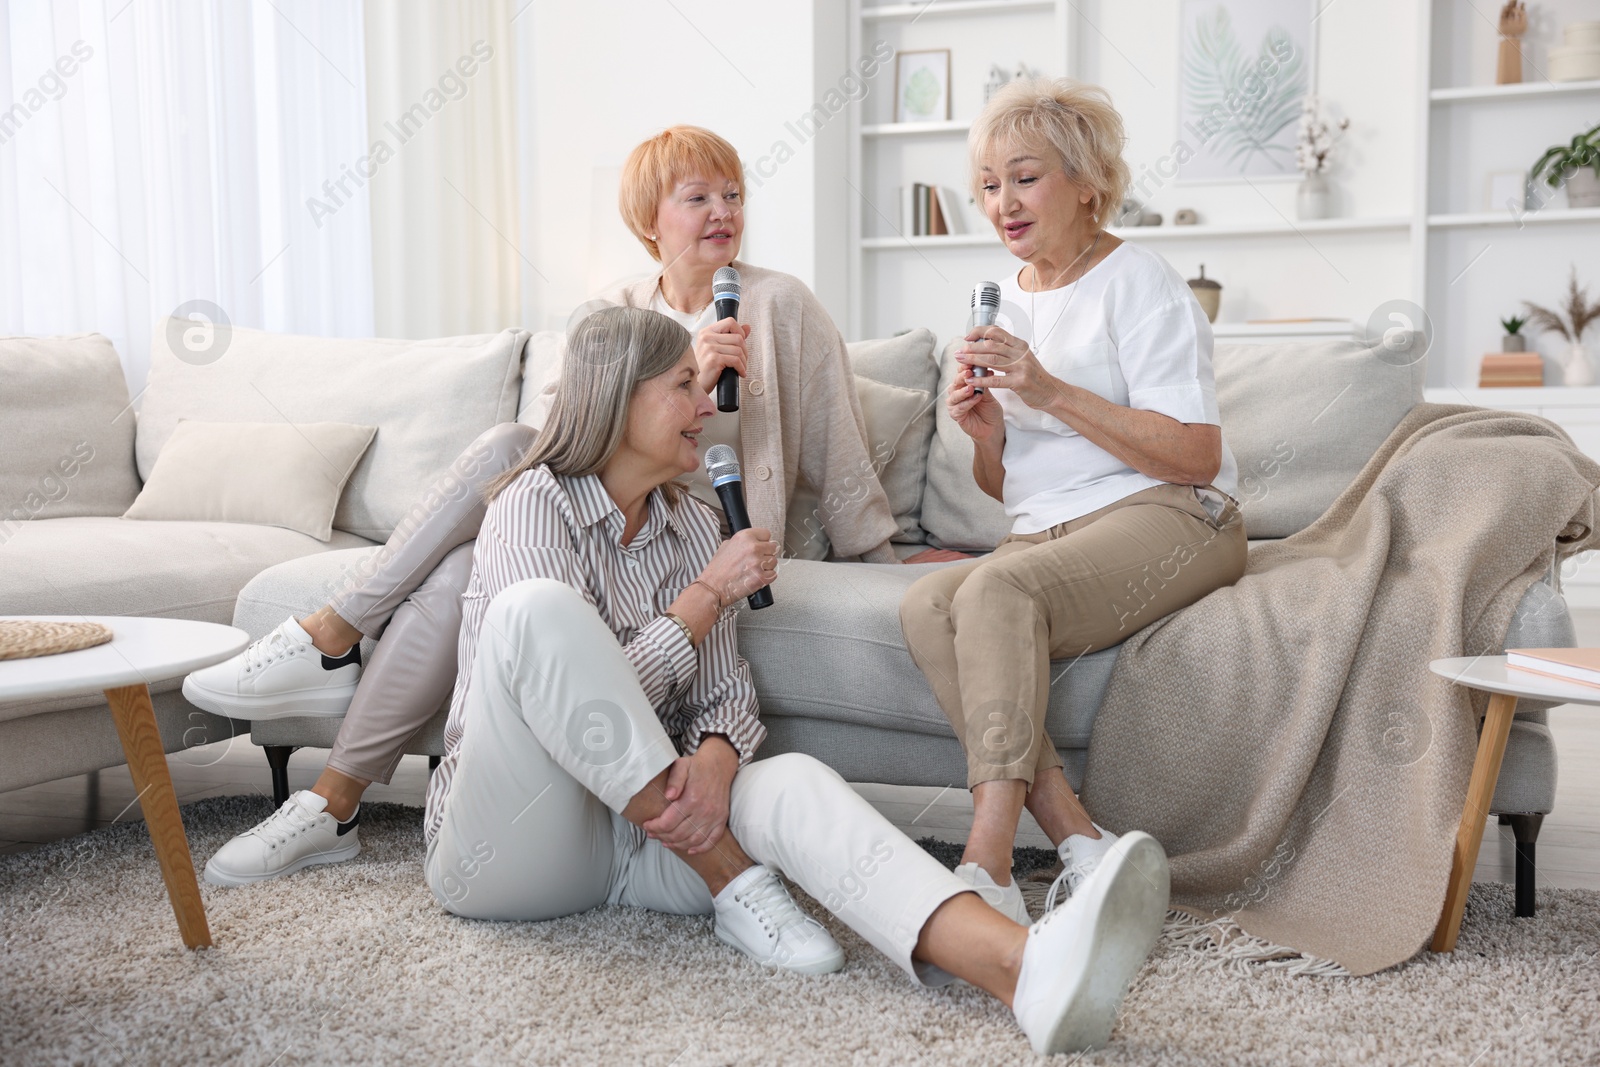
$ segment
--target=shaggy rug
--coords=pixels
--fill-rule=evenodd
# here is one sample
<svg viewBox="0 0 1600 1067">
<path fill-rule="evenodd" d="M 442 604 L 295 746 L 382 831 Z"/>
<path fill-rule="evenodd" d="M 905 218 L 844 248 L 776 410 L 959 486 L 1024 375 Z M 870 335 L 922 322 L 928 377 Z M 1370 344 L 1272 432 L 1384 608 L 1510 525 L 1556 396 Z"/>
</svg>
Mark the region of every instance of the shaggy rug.
<svg viewBox="0 0 1600 1067">
<path fill-rule="evenodd" d="M 451 918 L 436 905 L 421 881 L 420 810 L 396 805 L 365 805 L 360 859 L 240 890 L 202 886 L 216 947 L 195 953 L 182 949 L 143 825 L 119 825 L 0 859 L 0 1060 L 6 1063 L 187 1064 L 427 1063 L 764 1064 L 993 1064 L 1034 1060 L 1005 1007 L 968 986 L 925 992 L 829 916 L 851 962 L 838 974 L 813 979 L 768 972 L 736 955 L 711 936 L 710 921 L 612 907 L 548 923 L 488 923 Z M 1400 966 L 1367 978 L 1306 977 L 1258 966 L 1225 966 L 1175 935 L 1163 941 L 1131 990 L 1109 1047 L 1081 1058 L 1084 1064 L 1575 1064 L 1600 1062 L 1600 892 L 1542 890 L 1536 920 L 1512 920 L 1510 887 L 1476 885 L 1455 955 L 1421 954 Z M 271 810 L 259 797 L 228 797 L 194 803 L 183 811 L 197 861 Z"/>
</svg>

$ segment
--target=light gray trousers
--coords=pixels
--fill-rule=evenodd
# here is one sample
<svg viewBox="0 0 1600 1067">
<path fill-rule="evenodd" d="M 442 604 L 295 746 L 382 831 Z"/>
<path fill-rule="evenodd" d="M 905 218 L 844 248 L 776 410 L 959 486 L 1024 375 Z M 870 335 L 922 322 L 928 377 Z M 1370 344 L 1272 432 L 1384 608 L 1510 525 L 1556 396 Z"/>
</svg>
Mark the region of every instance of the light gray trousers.
<svg viewBox="0 0 1600 1067">
<path fill-rule="evenodd" d="M 425 493 L 371 560 L 359 571 L 357 581 L 331 598 L 328 604 L 335 613 L 367 637 L 381 637 L 363 673 L 326 765 L 355 779 L 388 783 L 411 738 L 439 711 L 452 692 L 456 680 L 458 639 L 462 618 L 461 599 L 471 574 L 474 542 L 486 511 L 482 487 L 520 461 L 538 436 L 533 428 L 517 423 L 502 423 L 481 434 Z"/>
<path fill-rule="evenodd" d="M 532 579 L 513 585 L 494 598 L 485 615 L 465 709 L 466 729 L 447 794 L 430 798 L 429 821 L 440 820 L 425 859 L 425 879 L 438 902 L 454 914 L 478 919 L 547 920 L 614 903 L 679 914 L 710 914 L 713 902 L 705 883 L 679 857 L 619 815 L 677 755 L 620 645 L 594 608 L 575 589 L 556 580 Z M 792 753 L 750 763 L 738 771 L 732 783 L 728 827 L 748 856 L 788 876 L 916 980 L 933 986 L 951 981 L 945 971 L 911 959 L 922 928 L 945 899 L 972 890 L 885 819 L 835 772 L 810 756 Z"/>
</svg>

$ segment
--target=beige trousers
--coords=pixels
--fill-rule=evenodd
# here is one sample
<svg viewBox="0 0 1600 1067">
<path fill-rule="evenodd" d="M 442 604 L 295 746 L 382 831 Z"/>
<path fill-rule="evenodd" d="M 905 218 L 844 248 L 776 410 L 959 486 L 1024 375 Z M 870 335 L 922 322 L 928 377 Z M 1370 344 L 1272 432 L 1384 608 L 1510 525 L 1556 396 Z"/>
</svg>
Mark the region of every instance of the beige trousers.
<svg viewBox="0 0 1600 1067">
<path fill-rule="evenodd" d="M 491 479 L 515 465 L 536 440 L 536 430 L 519 423 L 502 423 L 482 433 L 422 495 L 385 544 L 361 567 L 352 583 L 328 601 L 333 611 L 364 635 L 381 638 L 365 668 L 326 765 L 360 780 L 388 783 L 408 743 L 450 696 L 456 680 L 458 640 L 462 617 L 461 600 L 472 571 L 473 546 L 486 510 L 482 489 Z"/>
<path fill-rule="evenodd" d="M 1168 484 L 1147 489 L 1099 510 L 1037 534 L 1008 536 L 989 557 L 930 573 L 909 588 L 899 609 L 906 645 L 967 752 L 969 787 L 988 780 L 1020 779 L 1031 785 L 1037 773 L 1062 764 L 1044 728 L 1052 659 L 1069 659 L 1119 643 L 1136 631 L 1236 580 L 1244 572 L 1247 550 L 1243 519 L 1230 502 L 1214 520 L 1191 487 Z"/>
<path fill-rule="evenodd" d="M 594 608 L 573 587 L 544 578 L 512 585 L 493 599 L 486 613 L 468 695 L 458 766 L 441 804 L 439 828 L 427 850 L 423 873 L 436 900 L 453 914 L 476 919 L 547 920 L 611 903 L 690 915 L 712 913 L 712 898 L 703 880 L 676 855 L 619 814 L 677 755 L 618 642 Z M 833 771 L 809 756 L 791 753 L 748 763 L 732 779 L 727 826 L 748 855 L 791 879 L 915 979 L 931 986 L 951 981 L 944 971 L 911 958 L 921 930 L 943 901 L 971 889 L 892 825 Z M 692 987 L 692 974 L 677 977 Z"/>
</svg>

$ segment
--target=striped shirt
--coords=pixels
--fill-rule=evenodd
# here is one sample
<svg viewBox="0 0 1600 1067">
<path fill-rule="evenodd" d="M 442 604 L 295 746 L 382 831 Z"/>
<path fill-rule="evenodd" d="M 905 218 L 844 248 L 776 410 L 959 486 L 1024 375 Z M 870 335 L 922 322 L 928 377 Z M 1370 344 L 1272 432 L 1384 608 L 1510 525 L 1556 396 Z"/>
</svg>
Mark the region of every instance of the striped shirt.
<svg viewBox="0 0 1600 1067">
<path fill-rule="evenodd" d="M 673 507 L 658 488 L 647 497 L 647 521 L 626 547 L 621 542 L 626 520 L 596 475 L 569 479 L 540 466 L 526 472 L 490 502 L 475 545 L 473 572 L 464 596 L 457 679 L 444 734 L 446 754 L 429 781 L 424 834 L 430 842 L 439 828 L 465 731 L 470 725 L 467 696 L 482 623 L 491 600 L 510 585 L 532 578 L 552 578 L 574 587 L 591 603 L 621 644 L 645 694 L 681 753 L 693 753 L 707 735 L 722 735 L 737 749 L 741 764 L 749 761 L 765 737 L 748 665 L 737 653 L 734 612 L 723 616 L 696 648 L 664 612 L 704 569 L 720 546 L 718 526 L 708 507 L 685 493 Z"/>
</svg>

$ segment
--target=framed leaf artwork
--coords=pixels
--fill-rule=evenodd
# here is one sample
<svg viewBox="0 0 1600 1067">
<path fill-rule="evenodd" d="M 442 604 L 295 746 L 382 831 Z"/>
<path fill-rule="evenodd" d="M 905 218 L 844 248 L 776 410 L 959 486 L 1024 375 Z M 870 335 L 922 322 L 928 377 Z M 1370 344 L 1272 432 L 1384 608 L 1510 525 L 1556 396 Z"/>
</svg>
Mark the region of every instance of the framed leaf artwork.
<svg viewBox="0 0 1600 1067">
<path fill-rule="evenodd" d="M 1303 105 L 1315 84 L 1316 39 L 1311 0 L 1182 0 L 1177 143 L 1172 150 L 1179 161 L 1177 181 L 1190 183 L 1280 179 L 1300 180 L 1296 162 L 1297 131 Z"/>
<path fill-rule="evenodd" d="M 950 116 L 950 50 L 937 50 L 901 52 L 896 53 L 895 93 L 895 122 L 919 122 L 949 120 Z"/>
</svg>

